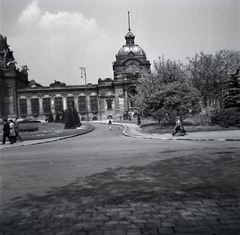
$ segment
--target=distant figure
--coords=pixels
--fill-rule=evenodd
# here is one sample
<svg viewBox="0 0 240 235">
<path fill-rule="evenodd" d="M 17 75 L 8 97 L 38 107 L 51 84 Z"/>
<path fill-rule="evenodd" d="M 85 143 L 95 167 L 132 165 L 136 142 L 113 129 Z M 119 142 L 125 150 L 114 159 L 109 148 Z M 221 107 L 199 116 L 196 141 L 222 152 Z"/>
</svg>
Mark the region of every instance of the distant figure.
<svg viewBox="0 0 240 235">
<path fill-rule="evenodd" d="M 9 135 L 10 135 L 10 130 L 9 121 L 8 123 L 7 119 L 2 120 L 4 121 L 3 130 L 3 140 L 2 144 L 4 145 L 6 140 L 6 137 L 8 137 L 10 144 L 13 144 L 13 142 Z"/>
<path fill-rule="evenodd" d="M 181 131 L 181 136 L 184 136 L 186 132 L 181 121 L 180 122 L 180 118 L 178 116 L 175 127 L 174 126 L 174 130 L 172 134 L 174 136 L 177 132 Z"/>
<path fill-rule="evenodd" d="M 18 138 L 22 143 L 23 140 L 19 133 L 19 124 L 17 120 L 17 118 L 16 118 L 14 123 L 15 137 L 13 142 L 15 143 L 17 140 Z"/>
<path fill-rule="evenodd" d="M 12 143 L 14 143 L 15 135 L 15 131 L 14 124 L 12 119 L 10 119 L 9 128 L 10 126 L 10 131 L 9 135 L 12 141 Z"/>
<path fill-rule="evenodd" d="M 110 115 L 108 118 L 108 123 L 110 131 L 112 130 L 112 126 L 113 122 L 112 121 L 112 117 Z"/>
<path fill-rule="evenodd" d="M 141 117 L 142 116 L 138 115 L 137 120 L 137 125 L 141 125 Z"/>
</svg>

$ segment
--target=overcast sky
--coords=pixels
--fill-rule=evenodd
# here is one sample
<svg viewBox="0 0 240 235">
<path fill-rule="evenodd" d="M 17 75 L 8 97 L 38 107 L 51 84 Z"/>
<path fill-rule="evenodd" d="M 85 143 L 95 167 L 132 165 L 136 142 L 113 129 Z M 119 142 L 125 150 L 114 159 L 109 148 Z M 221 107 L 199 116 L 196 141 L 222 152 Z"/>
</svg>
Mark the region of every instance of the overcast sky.
<svg viewBox="0 0 240 235">
<path fill-rule="evenodd" d="M 112 64 L 115 60 L 115 56 L 125 43 L 125 36 L 128 31 L 128 11 L 130 12 L 131 30 L 135 37 L 135 43 L 142 47 L 151 63 L 163 54 L 166 59 L 186 61 L 186 57 L 194 57 L 195 53 L 202 52 L 212 54 L 221 49 L 240 50 L 240 0 L 235 0 L 37 0 L 0 0 L 0 34 L 7 37 L 10 48 L 13 52 L 18 67 L 26 64 L 29 68 L 29 80 L 33 79 L 46 87 L 55 80 L 64 82 L 68 85 L 80 85 L 84 84 L 79 67 L 86 67 L 87 77 L 87 82 L 96 84 L 99 78 L 113 77 Z"/>
</svg>

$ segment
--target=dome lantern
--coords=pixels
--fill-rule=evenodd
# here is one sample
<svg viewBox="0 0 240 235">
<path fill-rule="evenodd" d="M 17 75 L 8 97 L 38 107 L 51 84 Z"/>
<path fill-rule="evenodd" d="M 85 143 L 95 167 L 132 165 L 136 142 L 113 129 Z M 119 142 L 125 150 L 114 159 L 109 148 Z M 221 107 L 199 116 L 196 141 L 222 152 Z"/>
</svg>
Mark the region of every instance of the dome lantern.
<svg viewBox="0 0 240 235">
<path fill-rule="evenodd" d="M 135 37 L 133 33 L 131 32 L 129 16 L 129 11 L 128 13 L 128 32 L 125 37 L 126 41 L 126 44 L 121 47 L 116 56 L 116 61 L 114 62 L 113 63 L 114 79 L 123 78 L 133 78 L 133 77 L 137 78 L 141 75 L 140 74 L 150 70 L 150 63 L 147 59 L 146 54 L 142 48 L 140 46 L 136 45 L 134 41 Z"/>
</svg>

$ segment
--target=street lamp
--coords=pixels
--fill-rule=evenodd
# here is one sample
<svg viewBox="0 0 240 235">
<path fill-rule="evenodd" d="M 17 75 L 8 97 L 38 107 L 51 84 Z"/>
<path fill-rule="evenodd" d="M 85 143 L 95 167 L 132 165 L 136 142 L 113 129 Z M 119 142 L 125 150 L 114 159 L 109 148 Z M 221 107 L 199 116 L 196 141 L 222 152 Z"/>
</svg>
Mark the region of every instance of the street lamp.
<svg viewBox="0 0 240 235">
<path fill-rule="evenodd" d="M 87 96 L 87 86 L 86 71 L 86 67 L 79 67 L 81 70 L 81 78 L 83 78 L 83 74 L 84 74 L 85 82 L 85 87 L 86 101 L 86 121 L 89 121 L 88 107 Z"/>
</svg>

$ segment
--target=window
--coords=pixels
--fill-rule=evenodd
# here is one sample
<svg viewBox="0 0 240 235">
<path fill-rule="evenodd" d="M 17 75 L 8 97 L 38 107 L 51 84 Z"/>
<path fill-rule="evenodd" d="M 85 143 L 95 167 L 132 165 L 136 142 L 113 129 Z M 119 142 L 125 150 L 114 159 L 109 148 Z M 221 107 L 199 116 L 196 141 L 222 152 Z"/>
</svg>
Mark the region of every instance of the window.
<svg viewBox="0 0 240 235">
<path fill-rule="evenodd" d="M 55 97 L 54 100 L 55 108 L 55 112 L 60 112 L 60 114 L 63 110 L 63 104 L 62 97 Z"/>
<path fill-rule="evenodd" d="M 85 113 L 87 111 L 86 106 L 86 96 L 79 96 L 78 98 L 78 102 L 79 112 L 81 113 Z"/>
<path fill-rule="evenodd" d="M 38 98 L 34 98 L 32 99 L 31 100 L 31 107 L 32 113 L 33 115 L 38 114 L 39 114 L 39 99 Z"/>
<path fill-rule="evenodd" d="M 112 104 L 113 100 L 106 100 L 107 104 L 107 110 L 112 110 Z"/>
<path fill-rule="evenodd" d="M 25 99 L 19 99 L 19 105 L 20 111 L 20 115 L 27 115 L 27 100 Z"/>
<path fill-rule="evenodd" d="M 67 108 L 69 109 L 73 109 L 74 107 L 74 97 L 67 97 Z"/>
<path fill-rule="evenodd" d="M 98 107 L 97 96 L 90 96 L 90 107 L 92 112 L 97 112 L 98 111 Z"/>
<path fill-rule="evenodd" d="M 5 87 L 5 94 L 7 95 L 11 95 L 12 93 L 12 88 L 10 87 Z"/>
<path fill-rule="evenodd" d="M 51 110 L 51 103 L 50 98 L 43 98 L 43 110 L 44 114 L 49 114 Z"/>
</svg>

